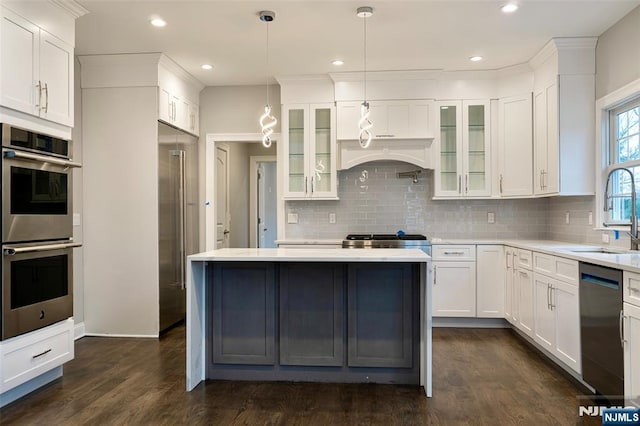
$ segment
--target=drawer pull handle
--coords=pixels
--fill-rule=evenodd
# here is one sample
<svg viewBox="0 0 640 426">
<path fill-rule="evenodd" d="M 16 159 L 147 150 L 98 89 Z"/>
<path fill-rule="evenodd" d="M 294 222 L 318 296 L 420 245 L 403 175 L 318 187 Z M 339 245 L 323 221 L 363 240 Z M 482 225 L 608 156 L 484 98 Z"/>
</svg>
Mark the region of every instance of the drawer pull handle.
<svg viewBox="0 0 640 426">
<path fill-rule="evenodd" d="M 635 288 L 630 284 L 632 283 L 629 283 L 628 288 L 630 292 L 640 292 L 640 289 L 639 288 Z"/>
<path fill-rule="evenodd" d="M 45 355 L 52 351 L 52 349 L 48 349 L 38 354 L 32 356 L 32 359 L 35 359 Z"/>
<path fill-rule="evenodd" d="M 447 255 L 464 255 L 465 253 L 461 251 L 445 251 L 444 254 Z"/>
</svg>

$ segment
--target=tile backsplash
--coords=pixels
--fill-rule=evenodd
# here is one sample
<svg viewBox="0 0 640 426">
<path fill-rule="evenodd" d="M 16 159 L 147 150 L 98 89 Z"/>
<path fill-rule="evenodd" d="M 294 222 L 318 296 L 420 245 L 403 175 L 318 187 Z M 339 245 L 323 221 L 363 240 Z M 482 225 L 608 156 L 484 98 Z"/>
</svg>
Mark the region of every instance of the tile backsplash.
<svg viewBox="0 0 640 426">
<path fill-rule="evenodd" d="M 434 178 L 432 170 L 421 169 L 417 183 L 413 183 L 411 178 L 398 178 L 396 173 L 417 170 L 416 166 L 399 162 L 374 162 L 338 172 L 338 189 L 339 201 L 287 201 L 285 213 L 298 213 L 298 223 L 285 225 L 286 239 L 341 239 L 349 233 L 394 233 L 400 230 L 410 233 L 421 233 L 429 237 L 487 239 L 496 238 L 543 239 L 548 237 L 548 214 L 550 202 L 548 198 L 509 200 L 432 200 Z M 495 214 L 495 223 L 489 224 L 487 218 L 489 211 Z M 329 224 L 329 213 L 336 213 L 336 224 Z"/>
</svg>

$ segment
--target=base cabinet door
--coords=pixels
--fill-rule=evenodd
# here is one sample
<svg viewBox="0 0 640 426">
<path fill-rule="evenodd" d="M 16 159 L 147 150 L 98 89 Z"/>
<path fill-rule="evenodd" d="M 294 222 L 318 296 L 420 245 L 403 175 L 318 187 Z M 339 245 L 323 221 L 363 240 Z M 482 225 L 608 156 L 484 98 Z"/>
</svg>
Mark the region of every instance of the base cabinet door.
<svg viewBox="0 0 640 426">
<path fill-rule="evenodd" d="M 534 321 L 535 325 L 534 340 L 543 347 L 549 351 L 553 352 L 555 344 L 555 317 L 552 308 L 551 300 L 552 286 L 551 279 L 545 276 L 538 274 L 534 274 Z"/>
<path fill-rule="evenodd" d="M 522 269 L 518 269 L 517 276 L 517 288 L 519 301 L 518 306 L 519 312 L 517 327 L 522 331 L 531 337 L 534 337 L 534 306 L 533 275 L 531 271 Z"/>
<path fill-rule="evenodd" d="M 554 280 L 552 289 L 551 306 L 554 312 L 555 318 L 555 348 L 554 352 L 557 357 L 578 373 L 581 373 L 581 354 L 580 331 L 579 294 L 579 286 Z"/>
<path fill-rule="evenodd" d="M 492 318 L 504 318 L 505 314 L 505 281 L 504 250 L 502 245 L 478 245 L 476 254 L 477 280 L 477 317 Z"/>
<path fill-rule="evenodd" d="M 387 367 L 408 368 L 412 367 L 412 318 L 414 314 L 412 295 L 414 269 L 411 265 L 399 263 L 395 264 L 349 264 L 348 269 L 348 367 Z"/>
<path fill-rule="evenodd" d="M 345 266 L 341 265 L 310 263 L 281 264 L 279 277 L 280 289 L 280 365 L 329 366 L 341 366 L 343 361 L 343 311 Z"/>
<path fill-rule="evenodd" d="M 624 370 L 625 398 L 627 406 L 633 406 L 640 407 L 640 306 L 635 306 L 629 303 L 624 303 L 624 315 L 625 319 L 624 326 Z"/>
<path fill-rule="evenodd" d="M 212 267 L 213 290 L 210 294 L 212 310 L 212 351 L 213 363 L 226 364 L 246 364 L 273 365 L 275 361 L 274 349 L 275 343 L 275 269 L 273 263 L 255 263 L 231 262 L 229 263 L 215 263 Z"/>
<path fill-rule="evenodd" d="M 441 262 L 434 262 L 434 276 L 432 296 L 433 300 L 433 317 L 476 317 L 476 262 L 453 262 L 443 261 Z"/>
</svg>

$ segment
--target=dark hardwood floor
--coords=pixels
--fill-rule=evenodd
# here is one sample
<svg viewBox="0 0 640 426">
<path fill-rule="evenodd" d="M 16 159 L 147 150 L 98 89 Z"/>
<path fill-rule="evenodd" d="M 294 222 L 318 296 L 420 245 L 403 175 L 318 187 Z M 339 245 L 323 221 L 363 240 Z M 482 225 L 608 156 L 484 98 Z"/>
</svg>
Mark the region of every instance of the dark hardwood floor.
<svg viewBox="0 0 640 426">
<path fill-rule="evenodd" d="M 65 366 L 64 377 L 1 409 L 0 424 L 95 425 L 128 424 L 134 425 L 237 424 L 335 425 L 340 424 L 391 425 L 399 424 L 484 425 L 520 424 L 532 425 L 553 424 L 582 424 L 578 412 L 580 390 L 512 332 L 504 329 L 434 329 L 433 347 L 434 361 L 433 398 L 427 399 L 418 387 L 396 385 L 239 382 L 207 381 L 189 393 L 185 392 L 185 327 L 170 330 L 161 340 L 87 337 L 76 341 L 76 358 Z"/>
</svg>

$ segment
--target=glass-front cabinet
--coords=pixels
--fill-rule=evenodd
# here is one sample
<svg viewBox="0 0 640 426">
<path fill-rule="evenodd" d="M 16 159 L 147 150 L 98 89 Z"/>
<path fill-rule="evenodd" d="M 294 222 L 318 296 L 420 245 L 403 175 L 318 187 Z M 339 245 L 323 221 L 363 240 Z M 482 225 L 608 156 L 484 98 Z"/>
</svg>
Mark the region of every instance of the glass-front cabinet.
<svg viewBox="0 0 640 426">
<path fill-rule="evenodd" d="M 436 103 L 437 112 L 436 117 L 436 123 L 439 130 L 436 142 L 438 157 L 436 161 L 435 184 L 435 197 L 459 198 L 464 197 L 485 197 L 491 195 L 490 172 L 490 108 L 489 101 L 440 101 Z"/>
<path fill-rule="evenodd" d="M 284 153 L 285 199 L 337 199 L 336 149 L 335 106 L 331 103 L 324 104 L 308 104 L 284 105 L 282 110 L 284 135 Z"/>
</svg>

